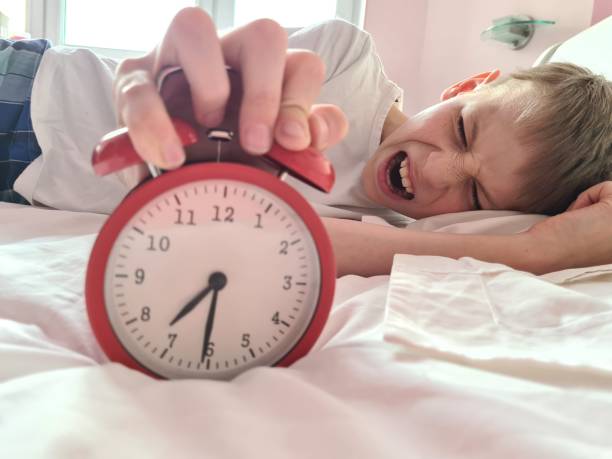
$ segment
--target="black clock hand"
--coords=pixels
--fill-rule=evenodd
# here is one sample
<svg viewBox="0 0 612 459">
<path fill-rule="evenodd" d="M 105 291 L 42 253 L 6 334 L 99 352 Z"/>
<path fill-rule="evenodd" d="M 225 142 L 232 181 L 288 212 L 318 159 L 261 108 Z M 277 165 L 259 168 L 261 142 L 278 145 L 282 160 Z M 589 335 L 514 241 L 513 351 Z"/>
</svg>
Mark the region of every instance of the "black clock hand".
<svg viewBox="0 0 612 459">
<path fill-rule="evenodd" d="M 216 306 L 218 290 L 214 290 L 213 295 L 211 300 L 211 304 L 207 320 L 205 329 L 203 345 L 201 357 L 201 362 L 204 362 L 209 344 L 213 326 L 214 318 L 216 310 Z"/>
<path fill-rule="evenodd" d="M 174 319 L 170 322 L 170 326 L 174 325 L 178 321 L 194 309 L 199 303 L 213 288 L 210 284 L 202 290 L 196 295 L 182 308 Z"/>
<path fill-rule="evenodd" d="M 226 276 L 220 272 L 214 272 L 209 278 L 209 285 L 213 290 L 213 294 L 205 328 L 202 352 L 201 355 L 201 362 L 203 363 L 205 359 L 207 350 L 209 346 L 212 333 L 216 310 L 217 298 L 219 290 L 223 289 L 226 284 L 227 280 Z"/>
</svg>

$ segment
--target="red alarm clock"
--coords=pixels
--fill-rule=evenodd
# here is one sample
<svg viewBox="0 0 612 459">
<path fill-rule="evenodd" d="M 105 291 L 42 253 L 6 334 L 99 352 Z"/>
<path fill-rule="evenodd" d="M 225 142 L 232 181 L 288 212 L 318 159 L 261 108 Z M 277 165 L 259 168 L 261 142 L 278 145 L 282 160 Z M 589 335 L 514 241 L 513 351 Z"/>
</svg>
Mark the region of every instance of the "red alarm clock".
<svg viewBox="0 0 612 459">
<path fill-rule="evenodd" d="M 195 122 L 188 84 L 182 71 L 176 68 L 164 72 L 159 89 L 190 160 L 181 168 L 163 173 L 149 165 L 153 177 L 130 192 L 105 222 L 93 246 L 88 265 L 85 288 L 88 316 L 96 337 L 109 358 L 155 377 L 229 379 L 254 366 L 287 366 L 303 356 L 313 347 L 328 317 L 333 298 L 336 268 L 331 243 L 320 219 L 306 200 L 294 189 L 281 180 L 286 172 L 327 193 L 334 183 L 334 169 L 321 153 L 311 149 L 299 152 L 287 151 L 275 144 L 267 155 L 256 156 L 245 153 L 239 146 L 237 123 L 241 91 L 239 75 L 230 69 L 231 93 L 224 122 L 216 129 L 206 129 Z M 106 135 L 94 151 L 93 169 L 102 176 L 141 162 L 124 128 Z"/>
</svg>

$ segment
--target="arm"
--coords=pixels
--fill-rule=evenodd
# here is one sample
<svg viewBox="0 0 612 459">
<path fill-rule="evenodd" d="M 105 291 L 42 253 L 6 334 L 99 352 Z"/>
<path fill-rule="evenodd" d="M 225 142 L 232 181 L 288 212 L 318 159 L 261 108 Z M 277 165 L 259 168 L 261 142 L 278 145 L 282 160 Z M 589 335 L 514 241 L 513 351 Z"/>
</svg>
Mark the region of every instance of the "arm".
<svg viewBox="0 0 612 459">
<path fill-rule="evenodd" d="M 346 220 L 324 219 L 334 247 L 338 268 L 338 275 L 355 274 L 366 276 L 390 273 L 394 253 L 404 253 L 418 255 L 435 255 L 456 258 L 467 256 L 490 262 L 502 263 L 517 269 L 539 274 L 565 269 L 612 263 L 612 180 L 594 186 L 583 192 L 566 212 L 550 218 L 536 225 L 526 232 L 512 235 L 471 235 L 413 231 Z"/>
<path fill-rule="evenodd" d="M 418 231 L 357 222 L 358 221 L 328 218 L 323 220 L 332 241 L 336 258 L 338 276 L 349 274 L 368 276 L 390 273 L 394 255 L 398 253 L 418 255 L 433 255 L 457 258 L 467 256 L 486 261 L 506 264 L 515 268 L 535 272 L 546 272 L 545 266 L 540 266 L 542 261 L 535 257 L 531 239 L 527 233 L 512 235 L 473 235 L 441 233 Z"/>
</svg>

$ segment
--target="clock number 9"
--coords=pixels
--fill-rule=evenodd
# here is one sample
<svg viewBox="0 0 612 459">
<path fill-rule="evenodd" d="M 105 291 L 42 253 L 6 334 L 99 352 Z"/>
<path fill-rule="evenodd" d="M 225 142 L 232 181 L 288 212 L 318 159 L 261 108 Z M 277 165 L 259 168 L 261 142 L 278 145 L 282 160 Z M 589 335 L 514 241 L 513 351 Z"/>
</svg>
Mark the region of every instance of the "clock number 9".
<svg viewBox="0 0 612 459">
<path fill-rule="evenodd" d="M 142 268 L 138 268 L 135 272 L 135 282 L 137 285 L 141 285 L 144 281 L 145 277 L 145 273 L 143 269 Z"/>
</svg>

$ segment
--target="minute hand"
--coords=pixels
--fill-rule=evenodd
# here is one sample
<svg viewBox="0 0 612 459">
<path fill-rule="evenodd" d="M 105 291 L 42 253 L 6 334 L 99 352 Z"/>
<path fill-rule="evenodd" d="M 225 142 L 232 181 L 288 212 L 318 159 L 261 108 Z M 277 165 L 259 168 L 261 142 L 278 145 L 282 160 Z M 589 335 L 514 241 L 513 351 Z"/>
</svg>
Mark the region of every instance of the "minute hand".
<svg viewBox="0 0 612 459">
<path fill-rule="evenodd" d="M 216 311 L 217 297 L 218 293 L 218 289 L 215 289 L 213 294 L 205 328 L 204 339 L 202 351 L 201 356 L 201 362 L 204 362 L 206 355 L 207 350 L 209 346 L 211 334 L 212 334 L 214 320 Z"/>
<path fill-rule="evenodd" d="M 210 283 L 209 285 L 192 298 L 179 312 L 175 318 L 170 322 L 170 326 L 174 325 L 178 321 L 194 309 L 199 303 L 212 289 Z"/>
</svg>

